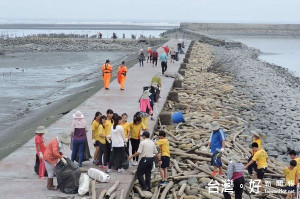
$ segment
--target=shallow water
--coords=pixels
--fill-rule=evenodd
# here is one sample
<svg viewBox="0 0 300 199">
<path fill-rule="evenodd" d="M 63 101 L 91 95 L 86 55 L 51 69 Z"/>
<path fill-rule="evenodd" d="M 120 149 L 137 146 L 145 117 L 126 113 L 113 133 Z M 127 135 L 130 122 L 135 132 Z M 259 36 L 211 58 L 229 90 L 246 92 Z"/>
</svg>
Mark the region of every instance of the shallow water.
<svg viewBox="0 0 300 199">
<path fill-rule="evenodd" d="M 129 53 L 124 52 L 32 52 L 28 53 L 17 53 L 7 54 L 4 56 L 0 56 L 0 129 L 4 129 L 18 122 L 11 119 L 22 115 L 26 112 L 41 108 L 52 102 L 69 95 L 81 89 L 81 87 L 95 81 L 100 79 L 100 68 L 104 61 L 109 58 L 113 62 L 120 59 Z"/>
<path fill-rule="evenodd" d="M 295 76 L 300 76 L 300 38 L 294 38 L 272 37 L 268 38 L 264 37 L 242 37 L 230 36 L 226 36 L 226 38 L 232 40 L 241 42 L 245 44 L 250 47 L 254 47 L 261 50 L 262 54 L 259 57 L 260 59 L 289 69 Z"/>
<path fill-rule="evenodd" d="M 124 33 L 125 34 L 125 38 L 131 38 L 131 35 L 135 35 L 137 38 L 141 35 L 143 35 L 147 37 L 150 37 L 148 36 L 159 38 L 160 33 L 164 32 L 166 30 L 55 30 L 35 29 L 0 29 L 0 38 L 4 38 L 11 37 L 9 38 L 29 36 L 40 34 L 62 34 L 60 33 L 67 34 L 77 34 L 81 35 L 86 34 L 89 36 L 96 35 L 98 35 L 99 31 L 102 33 L 102 37 L 105 38 L 111 38 L 114 32 L 117 34 L 118 38 L 122 38 Z"/>
</svg>

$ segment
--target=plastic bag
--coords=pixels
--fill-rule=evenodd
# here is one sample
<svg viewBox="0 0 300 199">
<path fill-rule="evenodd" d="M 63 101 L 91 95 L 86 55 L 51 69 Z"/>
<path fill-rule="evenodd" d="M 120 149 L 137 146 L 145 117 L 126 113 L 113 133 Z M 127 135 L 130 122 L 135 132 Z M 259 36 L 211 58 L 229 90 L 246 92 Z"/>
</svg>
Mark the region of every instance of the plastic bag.
<svg viewBox="0 0 300 199">
<path fill-rule="evenodd" d="M 83 173 L 82 173 L 79 180 L 79 186 L 78 193 L 81 197 L 82 196 L 86 195 L 89 190 L 90 178 L 87 174 Z"/>
<path fill-rule="evenodd" d="M 37 174 L 38 176 L 39 174 L 40 162 L 39 157 L 36 153 L 36 159 L 35 163 L 34 170 Z M 46 170 L 45 169 L 44 177 L 47 177 L 48 175 Z"/>
<path fill-rule="evenodd" d="M 78 192 L 79 182 L 79 180 L 81 173 L 77 164 L 73 163 L 69 158 L 65 158 L 67 162 L 67 165 L 64 165 L 60 160 L 56 165 L 56 173 L 58 185 L 57 187 L 64 193 L 69 194 L 74 194 Z"/>
<path fill-rule="evenodd" d="M 91 178 L 100 182 L 109 182 L 110 178 L 111 177 L 107 174 L 106 173 L 94 168 L 90 168 L 88 171 L 89 178 L 90 176 Z"/>
</svg>

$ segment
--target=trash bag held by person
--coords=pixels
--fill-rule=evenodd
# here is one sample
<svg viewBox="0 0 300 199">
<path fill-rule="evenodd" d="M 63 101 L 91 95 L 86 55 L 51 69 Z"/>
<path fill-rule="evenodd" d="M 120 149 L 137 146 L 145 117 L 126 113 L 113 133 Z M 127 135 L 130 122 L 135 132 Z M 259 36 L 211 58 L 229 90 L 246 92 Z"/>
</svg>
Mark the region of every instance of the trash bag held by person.
<svg viewBox="0 0 300 199">
<path fill-rule="evenodd" d="M 47 131 L 44 126 L 39 126 L 35 132 L 36 133 L 35 137 L 36 153 L 36 157 L 35 172 L 41 177 L 47 176 L 44 161 L 44 154 L 46 150 L 46 144 L 45 144 L 43 136 Z"/>
<path fill-rule="evenodd" d="M 66 163 L 61 162 L 61 161 L 57 163 L 56 168 L 56 175 L 58 184 L 57 188 L 64 193 L 69 194 L 74 194 L 78 192 L 79 183 L 79 179 L 81 174 L 79 167 L 68 158 L 66 158 Z"/>
<path fill-rule="evenodd" d="M 48 174 L 47 187 L 50 190 L 56 190 L 56 188 L 53 184 L 53 180 L 55 169 L 56 164 L 61 161 L 62 163 L 66 165 L 67 163 L 66 159 L 63 156 L 63 145 L 70 145 L 71 140 L 69 135 L 63 132 L 64 133 L 61 133 L 55 138 L 50 141 L 46 148 L 46 150 L 44 154 L 44 161 L 46 169 Z"/>
</svg>

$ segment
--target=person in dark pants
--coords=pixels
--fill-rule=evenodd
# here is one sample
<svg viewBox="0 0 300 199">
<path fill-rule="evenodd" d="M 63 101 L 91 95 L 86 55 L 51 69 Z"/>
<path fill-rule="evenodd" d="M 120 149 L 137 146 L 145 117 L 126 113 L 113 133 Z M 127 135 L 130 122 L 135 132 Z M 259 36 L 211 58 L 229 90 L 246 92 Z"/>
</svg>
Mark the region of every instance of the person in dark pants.
<svg viewBox="0 0 300 199">
<path fill-rule="evenodd" d="M 243 164 L 239 161 L 239 159 L 236 154 L 232 153 L 230 153 L 227 157 L 229 160 L 229 162 L 227 170 L 227 177 L 228 183 L 224 184 L 224 188 L 229 188 L 228 186 L 230 181 L 233 181 L 233 190 L 235 195 L 235 199 L 242 199 L 243 189 L 245 182 L 245 180 L 243 176 L 244 168 Z M 229 192 L 224 191 L 223 194 L 225 199 L 231 199 L 231 196 Z"/>
<path fill-rule="evenodd" d="M 156 148 L 155 144 L 152 140 L 148 139 L 150 138 L 150 133 L 146 131 L 144 131 L 142 135 L 142 136 L 144 140 L 140 143 L 138 151 L 132 155 L 128 157 L 129 160 L 134 157 L 139 156 L 141 159 L 138 165 L 136 175 L 140 185 L 141 185 L 142 190 L 146 191 L 150 191 L 151 176 L 151 172 L 153 165 L 154 159 L 153 155 L 154 153 L 160 162 L 158 152 Z M 144 176 L 145 174 L 145 178 L 144 180 Z"/>
<path fill-rule="evenodd" d="M 158 53 L 155 49 L 152 53 L 152 61 L 153 65 L 152 65 L 153 67 L 155 63 L 155 66 L 157 66 L 158 54 Z"/>
<path fill-rule="evenodd" d="M 124 170 L 122 166 L 123 157 L 125 150 L 124 145 L 125 139 L 124 130 L 122 126 L 121 127 L 122 117 L 120 116 L 118 116 L 114 118 L 114 123 L 112 128 L 111 131 L 112 151 L 112 156 L 110 160 L 109 165 L 107 172 L 109 173 L 111 171 L 111 167 L 113 163 L 115 168 L 120 173 L 122 173 Z"/>
<path fill-rule="evenodd" d="M 166 53 L 162 53 L 160 56 L 162 70 L 162 74 L 164 74 L 164 73 L 167 69 L 167 57 Z"/>
</svg>

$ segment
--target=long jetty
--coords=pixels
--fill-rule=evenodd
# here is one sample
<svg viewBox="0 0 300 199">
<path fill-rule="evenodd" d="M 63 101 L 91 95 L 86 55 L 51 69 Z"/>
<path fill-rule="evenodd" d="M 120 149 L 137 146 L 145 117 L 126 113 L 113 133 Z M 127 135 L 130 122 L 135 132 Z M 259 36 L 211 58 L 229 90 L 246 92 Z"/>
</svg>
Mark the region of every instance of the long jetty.
<svg viewBox="0 0 300 199">
<path fill-rule="evenodd" d="M 129 122 L 131 122 L 134 114 L 139 110 L 139 105 L 138 101 L 142 94 L 144 86 L 149 86 L 153 75 L 161 72 L 160 62 L 156 67 L 149 63 L 144 62 L 144 66 L 141 67 L 137 64 L 130 68 L 127 74 L 127 78 L 124 91 L 120 91 L 119 85 L 116 79 L 111 82 L 109 92 L 103 88 L 76 108 L 46 128 L 50 132 L 44 135 L 45 142 L 48 143 L 51 139 L 56 137 L 60 132 L 71 132 L 72 114 L 77 110 L 82 111 L 85 116 L 87 123 L 91 123 L 93 119 L 95 112 L 98 111 L 105 115 L 107 109 L 111 109 L 118 114 L 127 113 Z M 34 137 L 18 149 L 0 161 L 0 198 L 28 199 L 55 198 L 82 198 L 77 194 L 65 194 L 60 191 L 51 191 L 46 188 L 46 184 L 47 178 L 39 178 L 34 171 L 35 157 L 36 152 Z M 114 184 L 116 180 L 121 180 L 116 192 L 118 198 L 122 189 L 124 189 L 127 198 L 135 180 L 135 175 L 129 174 L 137 167 L 130 167 L 128 174 L 120 174 L 117 172 L 110 173 L 110 182 L 106 183 L 96 183 L 97 197 L 103 189 L 108 189 Z M 162 76 L 162 84 L 161 97 L 159 101 L 156 105 L 160 114 L 169 95 L 169 91 L 173 88 L 174 79 L 169 77 Z M 177 72 L 184 59 L 184 55 L 179 55 L 179 61 L 172 63 L 168 63 L 168 72 Z M 154 130 L 157 122 L 158 114 L 154 110 L 154 115 L 155 121 L 149 120 L 148 129 L 152 134 Z M 91 128 L 89 128 L 88 139 L 91 155 L 95 152 L 92 143 Z M 83 162 L 83 169 L 98 168 L 91 161 Z M 175 48 L 177 47 L 178 40 L 173 39 L 164 44 Z M 70 157 L 71 151 L 68 147 L 64 147 L 64 154 Z M 190 40 L 184 40 L 186 48 L 183 50 L 186 51 L 190 43 Z M 163 48 L 158 48 L 159 53 L 163 52 Z M 87 199 L 92 196 L 86 196 Z M 57 183 L 55 178 L 54 182 Z M 99 75 L 101 74 L 99 70 Z"/>
</svg>

